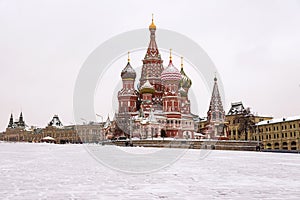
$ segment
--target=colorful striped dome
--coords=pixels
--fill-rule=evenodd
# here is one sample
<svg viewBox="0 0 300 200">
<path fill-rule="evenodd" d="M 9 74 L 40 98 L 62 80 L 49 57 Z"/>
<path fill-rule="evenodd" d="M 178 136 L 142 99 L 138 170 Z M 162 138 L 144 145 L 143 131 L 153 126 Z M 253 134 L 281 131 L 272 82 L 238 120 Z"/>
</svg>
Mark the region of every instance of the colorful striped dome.
<svg viewBox="0 0 300 200">
<path fill-rule="evenodd" d="M 149 81 L 148 79 L 142 86 L 141 85 L 140 92 L 141 94 L 145 93 L 149 93 L 153 94 L 155 91 L 154 85 L 153 87 Z"/>
<path fill-rule="evenodd" d="M 170 60 L 169 64 L 163 71 L 161 75 L 161 76 L 162 81 L 179 81 L 181 78 L 181 74 L 177 68 L 173 65 L 172 60 Z"/>
</svg>

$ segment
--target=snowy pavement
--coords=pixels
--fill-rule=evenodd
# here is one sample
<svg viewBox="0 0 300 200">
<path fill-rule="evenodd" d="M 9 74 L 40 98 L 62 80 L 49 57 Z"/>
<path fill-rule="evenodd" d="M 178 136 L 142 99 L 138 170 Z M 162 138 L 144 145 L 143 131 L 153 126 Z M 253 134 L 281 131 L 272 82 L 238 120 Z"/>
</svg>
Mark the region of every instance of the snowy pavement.
<svg viewBox="0 0 300 200">
<path fill-rule="evenodd" d="M 139 199 L 300 199 L 300 154 L 264 153 L 258 152 L 222 151 L 210 151 L 204 159 L 199 157 L 199 150 L 189 150 L 175 163 L 163 169 L 153 173 L 137 174 L 129 174 L 113 170 L 102 165 L 93 158 L 82 145 L 31 144 L 27 143 L 0 143 L 0 199 L 106 199 L 124 199 L 128 200 Z M 131 152 L 149 152 L 155 150 L 150 148 L 130 148 Z M 112 148 L 105 146 L 101 148 Z"/>
</svg>

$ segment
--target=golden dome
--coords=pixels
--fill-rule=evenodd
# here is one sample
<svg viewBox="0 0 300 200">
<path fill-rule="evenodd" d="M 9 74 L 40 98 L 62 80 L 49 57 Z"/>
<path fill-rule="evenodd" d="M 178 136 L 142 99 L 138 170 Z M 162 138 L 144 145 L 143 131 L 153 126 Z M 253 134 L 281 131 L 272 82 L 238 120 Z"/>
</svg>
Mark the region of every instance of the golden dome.
<svg viewBox="0 0 300 200">
<path fill-rule="evenodd" d="M 152 15 L 152 22 L 149 26 L 149 29 L 156 29 L 156 25 L 154 24 L 153 13 Z"/>
</svg>

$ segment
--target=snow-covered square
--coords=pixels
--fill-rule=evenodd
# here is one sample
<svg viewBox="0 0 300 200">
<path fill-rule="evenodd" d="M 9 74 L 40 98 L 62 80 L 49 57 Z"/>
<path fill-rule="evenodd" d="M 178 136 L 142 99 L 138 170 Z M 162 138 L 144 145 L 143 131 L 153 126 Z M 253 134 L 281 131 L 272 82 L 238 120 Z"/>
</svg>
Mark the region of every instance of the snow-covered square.
<svg viewBox="0 0 300 200">
<path fill-rule="evenodd" d="M 254 152 L 230 151 L 209 151 L 205 157 L 199 158 L 200 150 L 188 150 L 175 162 L 169 166 L 153 173 L 146 173 L 136 174 L 120 172 L 107 167 L 98 162 L 91 156 L 83 145 L 70 145 L 15 143 L 0 143 L 0 199 L 131 199 L 221 199 L 300 199 L 300 154 L 289 154 Z M 154 148 L 124 147 L 125 151 L 147 153 L 155 150 Z M 98 148 L 106 149 L 115 147 L 103 146 Z"/>
</svg>

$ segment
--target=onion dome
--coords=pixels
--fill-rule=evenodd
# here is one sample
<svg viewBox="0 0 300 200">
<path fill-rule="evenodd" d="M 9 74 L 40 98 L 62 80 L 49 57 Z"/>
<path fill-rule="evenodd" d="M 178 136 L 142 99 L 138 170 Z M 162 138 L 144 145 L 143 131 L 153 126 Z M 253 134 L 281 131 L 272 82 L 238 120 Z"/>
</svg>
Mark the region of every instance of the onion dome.
<svg viewBox="0 0 300 200">
<path fill-rule="evenodd" d="M 169 64 L 163 71 L 161 75 L 162 82 L 163 81 L 179 81 L 181 79 L 181 75 L 178 69 L 173 65 L 172 61 L 171 50 L 170 52 L 170 60 Z"/>
<path fill-rule="evenodd" d="M 135 71 L 130 64 L 129 51 L 128 53 L 128 62 L 125 68 L 122 70 L 121 75 L 122 79 L 135 79 L 136 77 L 136 73 Z"/>
<path fill-rule="evenodd" d="M 148 79 L 142 86 L 141 85 L 140 92 L 141 94 L 145 93 L 149 93 L 153 94 L 155 92 L 154 85 L 153 87 L 149 81 Z"/>
<path fill-rule="evenodd" d="M 178 91 L 180 93 L 181 97 L 187 97 L 187 93 L 184 88 L 183 90 L 183 87 L 180 87 Z"/>
<path fill-rule="evenodd" d="M 192 84 L 192 83 L 191 79 L 187 76 L 183 69 L 183 57 L 181 57 L 181 72 L 180 70 L 181 75 L 180 86 L 184 88 L 190 88 Z"/>
<path fill-rule="evenodd" d="M 149 29 L 156 29 L 156 25 L 154 24 L 153 13 L 152 15 L 152 22 L 149 26 Z"/>
</svg>

